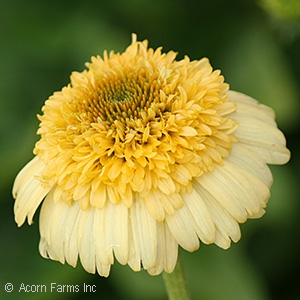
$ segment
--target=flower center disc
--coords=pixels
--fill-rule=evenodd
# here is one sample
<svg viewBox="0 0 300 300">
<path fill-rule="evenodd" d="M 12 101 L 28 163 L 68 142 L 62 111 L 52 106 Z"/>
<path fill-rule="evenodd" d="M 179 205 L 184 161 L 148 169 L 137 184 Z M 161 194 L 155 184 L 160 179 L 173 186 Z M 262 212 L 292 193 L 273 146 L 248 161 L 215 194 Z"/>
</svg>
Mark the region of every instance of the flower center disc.
<svg viewBox="0 0 300 300">
<path fill-rule="evenodd" d="M 71 205 L 73 201 L 79 201 L 83 210 L 91 206 L 101 209 L 108 200 L 116 204 L 122 202 L 130 208 L 133 201 L 146 201 L 149 211 L 157 220 L 162 221 L 166 213 L 171 214 L 183 205 L 181 194 L 190 191 L 192 178 L 214 170 L 214 164 L 222 164 L 223 158 L 228 156 L 235 138 L 233 134 L 237 124 L 227 116 L 235 110 L 235 105 L 227 96 L 228 87 L 219 71 L 213 71 L 207 59 L 192 62 L 186 57 L 180 61 L 175 61 L 176 54 L 172 51 L 163 55 L 160 48 L 156 50 L 147 48 L 147 41 L 141 42 L 134 41 L 123 54 L 104 53 L 104 60 L 100 57 L 93 57 L 88 70 L 81 73 L 74 72 L 71 77 L 71 84 L 57 92 L 46 101 L 38 132 L 42 136 L 35 148 L 35 152 L 45 163 L 45 168 L 41 176 L 41 183 L 54 185 L 54 201 L 64 200 Z M 162 207 L 158 211 L 155 205 Z"/>
<path fill-rule="evenodd" d="M 82 112 L 89 112 L 90 122 L 97 122 L 99 117 L 110 126 L 113 125 L 116 119 L 126 125 L 129 119 L 133 119 L 142 118 L 141 113 L 148 109 L 153 102 L 155 103 L 159 102 L 159 93 L 160 85 L 157 81 L 158 77 L 157 73 L 149 75 L 149 71 L 143 68 L 137 72 L 133 69 L 125 70 L 121 73 L 113 73 L 103 78 L 100 78 L 95 89 L 95 93 L 91 98 L 87 99 L 82 107 Z"/>
</svg>

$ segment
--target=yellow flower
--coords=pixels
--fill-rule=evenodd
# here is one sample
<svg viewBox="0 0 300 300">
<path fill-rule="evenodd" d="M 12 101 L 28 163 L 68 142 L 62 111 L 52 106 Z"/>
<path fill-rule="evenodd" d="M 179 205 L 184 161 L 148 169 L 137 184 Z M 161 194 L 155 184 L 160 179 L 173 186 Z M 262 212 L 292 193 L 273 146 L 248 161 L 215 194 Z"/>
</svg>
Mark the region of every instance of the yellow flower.
<svg viewBox="0 0 300 300">
<path fill-rule="evenodd" d="M 145 268 L 151 275 L 173 271 L 177 260 L 178 245 L 190 252 L 198 249 L 201 241 L 206 244 L 214 243 L 223 248 L 230 247 L 231 240 L 237 242 L 240 238 L 239 224 L 250 218 L 262 217 L 269 196 L 273 177 L 266 163 L 283 164 L 289 160 L 290 154 L 286 148 L 284 135 L 278 129 L 274 120 L 274 112 L 268 107 L 243 94 L 231 91 L 218 70 L 214 72 L 207 58 L 191 62 L 188 57 L 176 62 L 174 52 L 162 53 L 161 48 L 154 50 L 148 47 L 147 41 L 137 42 L 134 34 L 133 41 L 124 53 L 104 52 L 104 57 L 93 57 L 92 62 L 87 64 L 88 70 L 72 73 L 70 85 L 55 93 L 45 103 L 38 133 L 41 137 L 34 149 L 35 157 L 20 171 L 14 183 L 13 194 L 16 199 L 14 209 L 16 222 L 20 227 L 27 217 L 29 225 L 37 208 L 43 202 L 40 214 L 40 242 L 39 249 L 42 256 L 75 266 L 79 257 L 86 271 L 107 277 L 115 258 L 122 264 L 128 264 L 135 272 Z"/>
</svg>

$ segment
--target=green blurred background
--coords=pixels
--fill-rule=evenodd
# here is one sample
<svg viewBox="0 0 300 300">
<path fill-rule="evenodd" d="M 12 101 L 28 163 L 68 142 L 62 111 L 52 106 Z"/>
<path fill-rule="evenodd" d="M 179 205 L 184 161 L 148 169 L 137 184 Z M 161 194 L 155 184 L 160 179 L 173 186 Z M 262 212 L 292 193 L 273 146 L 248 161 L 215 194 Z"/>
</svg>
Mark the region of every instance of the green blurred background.
<svg viewBox="0 0 300 300">
<path fill-rule="evenodd" d="M 243 239 L 225 252 L 214 245 L 208 246 L 202 245 L 199 251 L 192 254 L 182 251 L 183 258 L 193 299 L 216 300 L 239 300 L 300 299 L 299 218 L 299 161 L 300 47 L 300 14 L 298 0 L 266 0 L 263 6 L 260 1 L 240 0 L 209 0 L 205 1 L 179 0 L 142 0 L 82 1 L 1 0 L 0 8 L 0 179 L 0 299 L 119 299 L 146 300 L 167 299 L 161 276 L 151 277 L 145 272 L 135 273 L 126 266 L 114 265 L 109 279 L 86 273 L 79 264 L 76 269 L 59 263 L 43 259 L 38 252 L 38 212 L 32 226 L 25 224 L 19 229 L 14 222 L 11 189 L 15 175 L 32 157 L 32 150 L 37 137 L 35 133 L 38 126 L 37 114 L 45 101 L 54 91 L 59 90 L 68 83 L 71 70 L 84 70 L 84 64 L 93 55 L 102 54 L 104 49 L 122 51 L 131 43 L 131 32 L 137 33 L 139 40 L 148 39 L 151 47 L 163 46 L 164 51 L 177 50 L 179 59 L 188 54 L 192 60 L 208 56 L 215 70 L 220 68 L 231 88 L 246 93 L 271 106 L 276 112 L 279 126 L 285 133 L 293 156 L 288 165 L 272 167 L 275 178 L 267 213 L 262 219 L 249 221 L 241 226 Z M 80 293 L 67 293 L 49 292 L 51 283 L 80 285 Z M 28 284 L 46 284 L 48 293 L 18 293 L 21 283 Z M 83 283 L 96 286 L 96 293 L 83 293 Z M 14 291 L 10 293 L 3 291 L 6 282 L 14 283 Z"/>
</svg>

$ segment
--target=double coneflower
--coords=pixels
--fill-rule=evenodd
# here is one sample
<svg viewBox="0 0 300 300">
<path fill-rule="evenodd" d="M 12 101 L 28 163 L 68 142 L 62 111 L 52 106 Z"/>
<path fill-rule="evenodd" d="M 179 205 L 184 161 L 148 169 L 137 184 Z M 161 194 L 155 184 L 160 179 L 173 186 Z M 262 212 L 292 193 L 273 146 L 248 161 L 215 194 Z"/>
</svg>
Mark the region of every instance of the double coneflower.
<svg viewBox="0 0 300 300">
<path fill-rule="evenodd" d="M 40 215 L 40 242 L 39 249 L 42 256 L 75 266 L 79 257 L 86 271 L 108 277 L 114 258 L 122 264 L 128 264 L 135 272 L 145 268 L 151 275 L 173 271 L 177 261 L 178 245 L 190 252 L 198 249 L 201 242 L 208 244 L 214 243 L 226 250 L 232 241 L 237 242 L 241 237 L 239 225 L 248 219 L 261 217 L 270 195 L 272 176 L 267 164 L 283 164 L 289 160 L 290 154 L 285 145 L 285 137 L 276 125 L 272 109 L 243 94 L 231 91 L 218 70 L 214 72 L 207 58 L 192 62 L 188 57 L 176 62 L 174 52 L 162 53 L 161 48 L 154 50 L 148 47 L 147 41 L 137 42 L 134 34 L 133 41 L 124 53 L 104 52 L 103 57 L 93 57 L 92 62 L 87 64 L 88 70 L 72 73 L 70 84 L 52 95 L 45 103 L 38 133 L 41 137 L 34 149 L 35 156 L 20 172 L 15 181 L 13 192 L 15 199 L 15 220 L 20 227 L 27 218 L 30 225 L 37 207 L 42 203 Z"/>
</svg>

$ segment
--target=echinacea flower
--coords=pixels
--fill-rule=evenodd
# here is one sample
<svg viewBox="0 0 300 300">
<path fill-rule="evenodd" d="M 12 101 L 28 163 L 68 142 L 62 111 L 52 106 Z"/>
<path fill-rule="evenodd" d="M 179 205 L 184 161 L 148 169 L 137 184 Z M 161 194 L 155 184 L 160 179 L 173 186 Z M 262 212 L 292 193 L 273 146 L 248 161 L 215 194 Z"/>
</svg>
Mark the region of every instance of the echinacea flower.
<svg viewBox="0 0 300 300">
<path fill-rule="evenodd" d="M 87 64 L 88 70 L 72 73 L 70 84 L 54 94 L 45 102 L 39 130 L 40 140 L 36 143 L 34 151 L 35 156 L 19 173 L 14 183 L 13 194 L 16 199 L 14 209 L 16 222 L 20 227 L 27 218 L 30 225 L 37 207 L 42 203 L 39 222 L 41 239 L 39 249 L 42 256 L 75 266 L 79 257 L 85 270 L 108 277 L 114 258 L 122 264 L 128 264 L 135 272 L 145 268 L 151 275 L 173 271 L 177 260 L 178 245 L 190 252 L 197 250 L 202 242 L 206 244 L 214 243 L 224 249 L 230 247 L 231 241 L 237 242 L 241 236 L 239 225 L 249 218 L 258 218 L 262 216 L 270 195 L 272 176 L 267 164 L 285 164 L 291 155 L 285 145 L 285 137 L 276 125 L 272 109 L 243 94 L 231 91 L 218 70 L 214 72 L 207 58 L 192 62 L 188 57 L 176 62 L 176 52 L 162 53 L 161 47 L 156 50 L 148 48 L 147 40 L 138 43 L 134 34 L 133 41 L 124 53 L 105 52 L 103 57 L 92 57 L 92 62 Z"/>
</svg>

